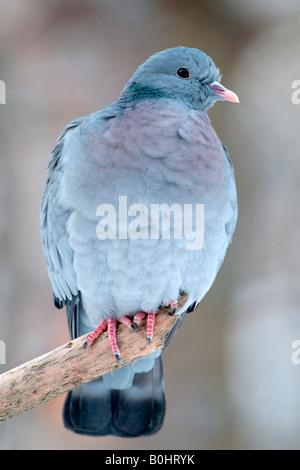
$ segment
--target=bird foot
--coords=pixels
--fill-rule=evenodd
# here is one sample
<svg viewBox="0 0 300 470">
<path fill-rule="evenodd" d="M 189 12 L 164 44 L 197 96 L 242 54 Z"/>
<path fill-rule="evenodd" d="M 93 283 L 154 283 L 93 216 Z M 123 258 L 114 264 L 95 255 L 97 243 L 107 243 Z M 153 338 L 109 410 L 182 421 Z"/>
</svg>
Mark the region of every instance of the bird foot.
<svg viewBox="0 0 300 470">
<path fill-rule="evenodd" d="M 108 330 L 108 337 L 111 349 L 115 357 L 119 364 L 123 364 L 123 363 L 120 357 L 120 352 L 117 343 L 116 328 L 118 323 L 123 323 L 136 332 L 138 326 L 144 317 L 145 318 L 147 315 L 147 341 L 150 346 L 153 336 L 156 312 L 151 310 L 147 313 L 143 311 L 139 311 L 133 318 L 133 322 L 129 317 L 125 316 L 122 317 L 117 320 L 112 317 L 107 320 L 103 320 L 99 325 L 88 337 L 84 344 L 84 349 L 91 346 L 95 341 L 104 331 Z M 177 305 L 177 301 L 170 301 L 170 307 L 174 309 L 172 313 L 175 313 Z"/>
</svg>

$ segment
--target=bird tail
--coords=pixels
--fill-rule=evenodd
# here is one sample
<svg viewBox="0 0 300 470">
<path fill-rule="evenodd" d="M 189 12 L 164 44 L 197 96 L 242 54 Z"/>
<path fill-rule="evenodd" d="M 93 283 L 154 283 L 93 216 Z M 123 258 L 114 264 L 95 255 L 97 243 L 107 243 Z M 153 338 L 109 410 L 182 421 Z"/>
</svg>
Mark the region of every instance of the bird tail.
<svg viewBox="0 0 300 470">
<path fill-rule="evenodd" d="M 120 382 L 120 373 L 117 379 L 110 374 L 83 385 L 68 393 L 63 407 L 63 419 L 65 427 L 76 433 L 93 436 L 102 436 L 110 434 L 121 437 L 129 437 L 148 436 L 158 432 L 163 423 L 165 412 L 165 402 L 163 372 L 161 354 L 153 360 L 153 367 L 145 372 L 134 372 L 134 364 L 125 367 L 120 370 L 127 384 Z M 67 303 L 66 307 L 71 339 L 88 332 L 92 329 L 84 321 L 86 317 L 79 295 Z M 132 377 L 129 381 L 128 376 Z"/>
<path fill-rule="evenodd" d="M 68 393 L 63 410 L 63 419 L 66 427 L 76 433 L 93 436 L 102 436 L 110 434 L 121 437 L 129 437 L 148 436 L 158 432 L 163 423 L 165 411 L 165 402 L 161 355 L 155 361 L 155 365 L 151 371 L 144 373 L 136 373 L 131 387 L 123 390 L 108 389 L 101 378 L 81 386 Z"/>
</svg>

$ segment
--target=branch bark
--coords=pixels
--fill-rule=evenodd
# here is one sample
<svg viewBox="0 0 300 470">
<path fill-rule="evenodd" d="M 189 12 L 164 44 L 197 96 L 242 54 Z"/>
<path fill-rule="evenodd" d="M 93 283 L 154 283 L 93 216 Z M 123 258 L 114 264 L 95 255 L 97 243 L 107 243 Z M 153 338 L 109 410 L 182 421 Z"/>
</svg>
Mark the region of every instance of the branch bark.
<svg viewBox="0 0 300 470">
<path fill-rule="evenodd" d="M 140 325 L 137 333 L 133 332 L 125 325 L 119 323 L 117 332 L 118 344 L 123 364 L 118 364 L 110 349 L 106 332 L 101 335 L 92 346 L 85 349 L 83 347 L 88 335 L 84 335 L 61 346 L 56 349 L 0 375 L 0 421 L 4 421 L 14 416 L 18 415 L 88 382 L 119 368 L 127 365 L 165 346 L 166 337 L 173 327 L 176 328 L 180 322 L 180 317 L 170 315 L 171 309 L 166 307 L 156 316 L 155 333 L 150 346 L 146 342 L 146 325 L 144 320 Z M 187 299 L 186 294 L 179 299 L 178 308 L 182 307 Z"/>
</svg>

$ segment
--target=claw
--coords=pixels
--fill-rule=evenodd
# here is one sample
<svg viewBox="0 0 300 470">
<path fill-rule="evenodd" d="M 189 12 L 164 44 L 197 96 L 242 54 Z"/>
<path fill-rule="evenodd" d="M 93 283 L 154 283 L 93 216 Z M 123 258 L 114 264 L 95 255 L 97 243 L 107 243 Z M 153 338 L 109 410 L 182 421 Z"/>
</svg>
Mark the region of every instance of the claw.
<svg viewBox="0 0 300 470">
<path fill-rule="evenodd" d="M 122 360 L 120 358 L 119 354 L 115 354 L 117 353 L 113 354 L 115 355 L 115 357 L 119 364 L 123 364 Z"/>
</svg>

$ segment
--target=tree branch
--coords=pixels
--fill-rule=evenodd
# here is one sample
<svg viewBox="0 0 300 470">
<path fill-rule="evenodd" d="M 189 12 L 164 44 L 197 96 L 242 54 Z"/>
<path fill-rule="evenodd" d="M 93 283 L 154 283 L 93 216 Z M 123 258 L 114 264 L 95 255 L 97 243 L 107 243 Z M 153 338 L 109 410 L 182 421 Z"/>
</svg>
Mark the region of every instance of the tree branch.
<svg viewBox="0 0 300 470">
<path fill-rule="evenodd" d="M 52 351 L 15 368 L 0 375 L 0 421 L 4 421 L 46 402 L 79 386 L 119 368 L 127 365 L 165 346 L 166 337 L 173 327 L 176 328 L 180 322 L 180 317 L 170 315 L 171 309 L 166 307 L 156 316 L 155 333 L 150 346 L 147 344 L 145 319 L 140 325 L 137 333 L 133 332 L 125 325 L 119 323 L 117 333 L 120 352 L 123 365 L 119 365 L 110 349 L 106 332 L 101 335 L 92 346 L 85 349 L 83 347 L 88 335 L 84 335 Z M 178 308 L 182 308 L 188 297 L 184 294 L 178 302 Z"/>
</svg>

